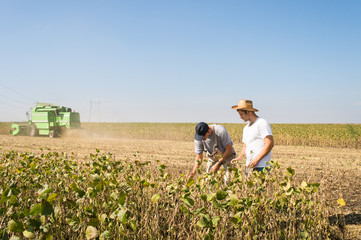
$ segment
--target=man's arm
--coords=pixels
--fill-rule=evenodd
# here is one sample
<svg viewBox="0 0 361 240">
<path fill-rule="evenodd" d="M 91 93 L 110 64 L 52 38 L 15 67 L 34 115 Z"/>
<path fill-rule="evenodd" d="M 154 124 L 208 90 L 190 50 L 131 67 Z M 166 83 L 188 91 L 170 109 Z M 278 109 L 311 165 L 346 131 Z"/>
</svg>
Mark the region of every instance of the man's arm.
<svg viewBox="0 0 361 240">
<path fill-rule="evenodd" d="M 230 155 L 231 157 L 232 151 L 232 145 L 230 144 L 226 146 L 225 147 L 225 152 L 222 154 L 222 158 L 220 159 L 219 160 L 212 168 L 210 172 L 217 172 L 219 169 L 222 163 L 223 164 Z"/>
<path fill-rule="evenodd" d="M 271 151 L 274 146 L 274 142 L 273 137 L 272 135 L 269 135 L 264 138 L 265 145 L 260 154 L 255 157 L 257 158 L 255 158 L 249 163 L 247 167 L 250 168 L 255 168 L 253 167 L 257 166 L 258 162 L 263 158 Z"/>
<path fill-rule="evenodd" d="M 197 170 L 201 164 L 203 159 L 203 153 L 199 154 L 197 154 L 196 159 L 194 163 L 194 166 L 192 171 L 188 176 L 188 178 L 193 178 L 197 171 Z"/>
<path fill-rule="evenodd" d="M 239 156 L 231 161 L 232 164 L 236 164 L 238 160 L 239 161 L 245 158 L 246 158 L 246 144 L 244 143 L 242 148 L 240 156 Z"/>
</svg>

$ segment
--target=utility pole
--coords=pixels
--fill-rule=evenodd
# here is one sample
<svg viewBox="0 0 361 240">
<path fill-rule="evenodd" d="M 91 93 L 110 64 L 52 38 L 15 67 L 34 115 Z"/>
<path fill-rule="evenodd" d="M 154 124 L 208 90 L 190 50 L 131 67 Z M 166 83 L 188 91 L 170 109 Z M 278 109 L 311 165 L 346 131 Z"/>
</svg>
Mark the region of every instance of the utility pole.
<svg viewBox="0 0 361 240">
<path fill-rule="evenodd" d="M 90 122 L 91 115 L 92 105 L 92 103 L 94 102 L 90 101 L 90 106 L 89 117 L 88 122 Z"/>
<path fill-rule="evenodd" d="M 90 103 L 89 117 L 88 121 L 89 123 L 91 118 L 92 108 L 93 104 L 97 104 L 98 108 L 98 114 L 100 117 L 101 120 L 101 111 L 100 106 L 101 102 L 100 101 L 96 102 L 91 100 Z M 96 108 L 95 111 L 97 110 Z"/>
</svg>

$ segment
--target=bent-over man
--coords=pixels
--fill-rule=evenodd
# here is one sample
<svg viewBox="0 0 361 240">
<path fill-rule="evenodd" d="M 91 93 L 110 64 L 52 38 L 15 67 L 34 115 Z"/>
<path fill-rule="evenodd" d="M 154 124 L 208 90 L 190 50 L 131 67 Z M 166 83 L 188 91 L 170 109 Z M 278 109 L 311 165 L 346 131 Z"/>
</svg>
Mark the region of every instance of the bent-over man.
<svg viewBox="0 0 361 240">
<path fill-rule="evenodd" d="M 193 177 L 201 164 L 203 160 L 203 152 L 205 152 L 208 161 L 207 164 L 207 173 L 217 172 L 222 165 L 225 170 L 225 174 L 224 178 L 227 183 L 230 177 L 230 173 L 229 169 L 231 166 L 231 160 L 237 156 L 233 147 L 233 144 L 229 135 L 225 128 L 221 125 L 209 125 L 203 122 L 197 124 L 195 131 L 195 141 L 194 139 L 196 158 L 192 172 L 189 175 L 189 177 Z"/>
</svg>

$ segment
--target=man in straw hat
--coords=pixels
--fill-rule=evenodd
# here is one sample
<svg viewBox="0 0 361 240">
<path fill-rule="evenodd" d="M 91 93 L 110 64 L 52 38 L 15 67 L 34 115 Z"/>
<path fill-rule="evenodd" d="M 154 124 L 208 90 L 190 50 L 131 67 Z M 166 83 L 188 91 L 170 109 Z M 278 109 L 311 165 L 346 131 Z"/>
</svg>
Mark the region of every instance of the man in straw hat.
<svg viewBox="0 0 361 240">
<path fill-rule="evenodd" d="M 243 135 L 242 139 L 243 145 L 240 156 L 232 161 L 233 165 L 237 161 L 246 158 L 246 174 L 250 171 L 261 171 L 267 166 L 268 166 L 267 162 L 269 162 L 271 158 L 271 151 L 274 145 L 273 136 L 270 124 L 263 118 L 259 117 L 254 113 L 259 111 L 253 107 L 253 104 L 251 100 L 240 100 L 238 105 L 232 106 L 232 109 L 236 109 L 241 119 L 246 122 L 248 121 L 248 124 L 244 127 L 243 131 Z"/>
<path fill-rule="evenodd" d="M 192 172 L 187 177 L 191 178 L 195 175 L 197 170 L 201 164 L 203 159 L 203 152 L 206 152 L 207 160 L 208 160 L 207 167 L 207 173 L 217 172 L 222 165 L 224 168 L 226 173 L 224 177 L 226 183 L 228 181 L 230 176 L 229 167 L 231 167 L 231 160 L 235 158 L 236 154 L 230 137 L 224 126 L 213 124 L 214 125 L 209 125 L 203 122 L 197 124 L 195 131 L 195 141 L 194 139 L 196 158 Z"/>
</svg>

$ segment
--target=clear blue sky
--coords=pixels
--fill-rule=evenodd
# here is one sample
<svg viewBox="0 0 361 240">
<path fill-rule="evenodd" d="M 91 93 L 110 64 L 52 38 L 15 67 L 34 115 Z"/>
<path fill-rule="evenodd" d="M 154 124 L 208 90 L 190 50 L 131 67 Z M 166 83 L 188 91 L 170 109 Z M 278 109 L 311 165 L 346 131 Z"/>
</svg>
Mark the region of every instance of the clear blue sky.
<svg viewBox="0 0 361 240">
<path fill-rule="evenodd" d="M 273 123 L 361 123 L 361 1 L 310 0 L 306 1 L 239 1 L 191 1 L 141 0 L 111 1 L 86 0 L 69 1 L 46 1 L 9 0 L 1 2 L 0 13 L 0 121 L 17 121 L 26 120 L 25 112 L 37 102 L 47 102 L 70 107 L 80 112 L 82 121 L 147 122 L 241 122 L 236 112 L 230 108 L 241 99 L 251 99 L 262 117 Z"/>
</svg>

